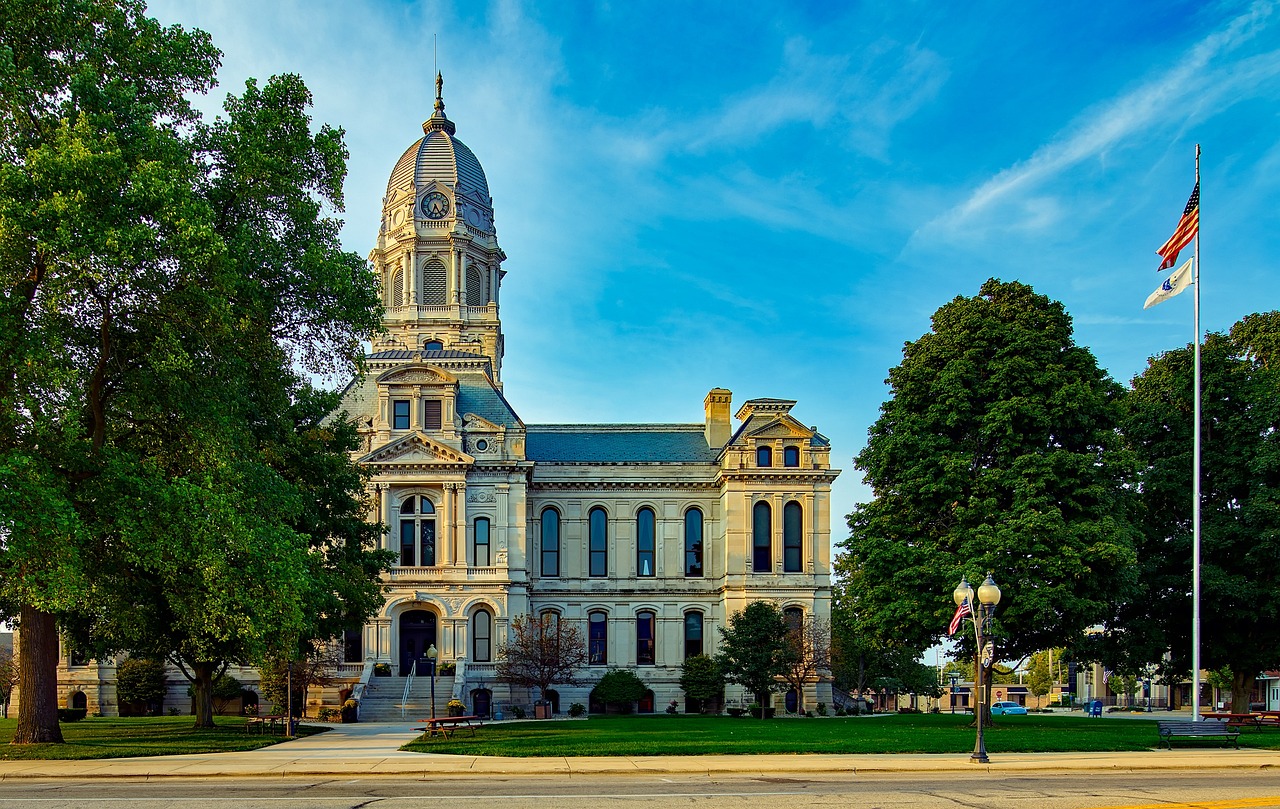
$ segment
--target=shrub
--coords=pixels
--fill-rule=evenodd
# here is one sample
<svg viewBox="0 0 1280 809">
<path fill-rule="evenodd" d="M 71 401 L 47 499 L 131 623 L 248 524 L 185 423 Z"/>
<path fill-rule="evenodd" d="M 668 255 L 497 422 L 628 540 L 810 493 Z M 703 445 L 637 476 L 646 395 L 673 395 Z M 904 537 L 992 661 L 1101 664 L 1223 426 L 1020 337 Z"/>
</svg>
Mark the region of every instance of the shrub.
<svg viewBox="0 0 1280 809">
<path fill-rule="evenodd" d="M 391 676 L 391 667 L 389 663 L 378 663 L 374 665 L 373 672 L 374 676 Z"/>
<path fill-rule="evenodd" d="M 675 715 L 678 711 L 678 700 L 671 700 L 665 710 L 666 714 Z"/>
<path fill-rule="evenodd" d="M 599 702 L 621 706 L 624 712 L 629 712 L 632 704 L 643 698 L 647 689 L 643 681 L 631 670 L 611 669 L 601 678 L 591 693 L 592 699 Z"/>
<path fill-rule="evenodd" d="M 340 710 L 325 707 L 319 709 L 317 713 L 317 718 L 321 721 L 326 722 L 333 721 L 335 717 L 339 717 L 341 713 Z"/>
<path fill-rule="evenodd" d="M 510 712 L 515 719 L 524 719 L 526 716 L 526 711 L 521 706 L 513 705 L 510 708 Z"/>
<path fill-rule="evenodd" d="M 453 676 L 456 672 L 456 662 L 448 662 L 438 665 L 437 674 L 441 676 Z"/>
<path fill-rule="evenodd" d="M 120 703 L 130 703 L 144 706 L 148 709 L 157 709 L 163 702 L 166 691 L 166 682 L 164 666 L 160 661 L 140 658 L 128 658 L 117 667 L 117 697 Z"/>
<path fill-rule="evenodd" d="M 87 709 L 82 708 L 78 709 L 72 708 L 60 708 L 57 710 L 59 722 L 73 722 L 83 720 L 87 715 Z"/>
<path fill-rule="evenodd" d="M 822 716 L 828 716 L 828 711 L 826 703 L 820 702 L 816 706 L 816 711 L 817 715 Z"/>
<path fill-rule="evenodd" d="M 581 703 L 573 703 L 569 709 L 569 715 L 572 717 L 578 717 L 583 715 L 586 711 L 586 706 Z"/>
</svg>

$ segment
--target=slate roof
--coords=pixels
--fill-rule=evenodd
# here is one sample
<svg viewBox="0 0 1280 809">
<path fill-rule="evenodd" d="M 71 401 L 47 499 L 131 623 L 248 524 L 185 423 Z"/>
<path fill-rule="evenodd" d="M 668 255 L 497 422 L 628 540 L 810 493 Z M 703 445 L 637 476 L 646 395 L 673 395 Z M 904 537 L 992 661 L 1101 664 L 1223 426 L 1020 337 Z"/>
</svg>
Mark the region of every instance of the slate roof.
<svg viewBox="0 0 1280 809">
<path fill-rule="evenodd" d="M 526 436 L 526 457 L 540 463 L 717 463 L 718 451 L 707 447 L 702 424 L 660 424 L 652 425 L 605 424 L 601 425 L 528 425 Z"/>
<path fill-rule="evenodd" d="M 458 376 L 457 411 L 462 414 L 472 413 L 498 425 L 514 428 L 521 426 L 521 420 L 502 394 L 489 381 L 483 374 L 464 374 Z"/>
</svg>

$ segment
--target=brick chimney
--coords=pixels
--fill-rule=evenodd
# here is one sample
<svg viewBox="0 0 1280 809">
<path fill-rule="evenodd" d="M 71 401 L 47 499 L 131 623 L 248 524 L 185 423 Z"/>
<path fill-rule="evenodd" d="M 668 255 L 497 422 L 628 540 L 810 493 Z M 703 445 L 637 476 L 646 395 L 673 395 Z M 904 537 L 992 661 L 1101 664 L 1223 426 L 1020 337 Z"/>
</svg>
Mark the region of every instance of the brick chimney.
<svg viewBox="0 0 1280 809">
<path fill-rule="evenodd" d="M 728 389 L 714 388 L 709 393 L 704 401 L 705 415 L 705 437 L 710 448 L 717 449 L 723 447 L 731 436 L 731 409 L 732 393 Z"/>
</svg>

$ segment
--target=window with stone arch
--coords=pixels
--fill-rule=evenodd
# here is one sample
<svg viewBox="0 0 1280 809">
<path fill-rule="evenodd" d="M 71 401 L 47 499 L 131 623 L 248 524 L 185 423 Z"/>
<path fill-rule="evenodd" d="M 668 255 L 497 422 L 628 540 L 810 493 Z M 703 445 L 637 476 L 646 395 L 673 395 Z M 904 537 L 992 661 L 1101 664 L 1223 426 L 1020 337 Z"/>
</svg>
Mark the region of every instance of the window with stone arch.
<svg viewBox="0 0 1280 809">
<path fill-rule="evenodd" d="M 423 282 L 420 294 L 420 301 L 423 305 L 440 306 L 447 305 L 447 272 L 444 263 L 435 257 L 424 263 L 422 272 Z"/>
<path fill-rule="evenodd" d="M 637 576 L 642 577 L 652 577 L 656 575 L 656 520 L 654 510 L 644 506 L 637 513 L 636 525 L 637 533 Z"/>
<path fill-rule="evenodd" d="M 467 281 L 467 306 L 483 306 L 487 303 L 484 281 L 484 274 L 482 270 L 477 264 L 469 262 L 466 275 Z"/>
<path fill-rule="evenodd" d="M 436 527 L 435 510 L 431 501 L 425 496 L 412 495 L 401 501 L 399 509 L 400 555 L 400 567 L 432 567 L 436 565 Z"/>
<path fill-rule="evenodd" d="M 594 577 L 605 577 L 608 573 L 608 523 L 607 514 L 603 508 L 595 507 L 589 512 L 588 519 L 589 547 L 589 576 Z"/>
<path fill-rule="evenodd" d="M 404 305 L 404 294 L 405 290 L 404 277 L 404 273 L 402 269 L 396 269 L 392 274 L 391 279 L 388 304 L 393 307 L 399 307 Z"/>
<path fill-rule="evenodd" d="M 560 514 L 556 509 L 549 507 L 542 510 L 540 523 L 541 531 L 541 556 L 540 575 L 544 577 L 558 577 L 560 573 Z"/>
<path fill-rule="evenodd" d="M 654 665 L 656 660 L 656 614 L 648 609 L 637 613 L 636 619 L 636 655 L 637 665 Z"/>
<path fill-rule="evenodd" d="M 704 573 L 703 543 L 704 529 L 703 513 L 699 508 L 694 507 L 687 510 L 684 517 L 684 547 L 685 561 L 684 565 L 686 577 L 702 577 Z"/>
<path fill-rule="evenodd" d="M 472 618 L 472 661 L 482 663 L 492 661 L 492 634 L 493 616 L 487 609 L 479 609 Z"/>
<path fill-rule="evenodd" d="M 487 567 L 491 565 L 491 538 L 490 534 L 491 525 L 489 517 L 477 517 L 474 522 L 473 531 L 473 545 L 472 562 L 474 567 Z"/>
<path fill-rule="evenodd" d="M 756 451 L 756 456 L 757 466 L 763 468 L 767 468 L 772 466 L 772 449 L 768 446 L 759 446 Z"/>
<path fill-rule="evenodd" d="M 607 649 L 608 641 L 608 618 L 605 612 L 596 610 L 588 613 L 588 659 L 589 665 L 607 665 L 608 661 Z"/>
<path fill-rule="evenodd" d="M 697 610 L 686 612 L 684 616 L 684 655 L 685 659 L 704 653 L 703 635 L 704 625 L 704 614 Z"/>
<path fill-rule="evenodd" d="M 784 621 L 788 631 L 793 633 L 800 631 L 803 625 L 804 617 L 804 612 L 802 608 L 794 606 L 784 608 L 783 613 Z"/>
<path fill-rule="evenodd" d="M 772 526 L 771 509 L 768 503 L 762 501 L 756 503 L 753 509 L 753 541 L 752 568 L 753 572 L 763 573 L 771 572 L 772 566 Z"/>
<path fill-rule="evenodd" d="M 797 501 L 790 501 L 784 506 L 783 523 L 783 572 L 803 572 L 803 559 L 802 555 L 803 545 L 803 513 L 802 506 Z"/>
<path fill-rule="evenodd" d="M 800 466 L 800 449 L 798 446 L 790 445 L 784 447 L 783 454 L 784 461 L 783 462 L 784 467 L 795 468 Z"/>
</svg>

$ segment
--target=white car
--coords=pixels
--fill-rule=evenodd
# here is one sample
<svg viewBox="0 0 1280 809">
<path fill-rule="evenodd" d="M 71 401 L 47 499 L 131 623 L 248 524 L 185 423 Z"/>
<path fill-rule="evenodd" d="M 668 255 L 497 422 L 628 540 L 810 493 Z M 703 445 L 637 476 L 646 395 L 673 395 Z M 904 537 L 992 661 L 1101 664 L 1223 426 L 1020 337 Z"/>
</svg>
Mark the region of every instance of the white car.
<svg viewBox="0 0 1280 809">
<path fill-rule="evenodd" d="M 1016 702 L 1008 701 L 1001 701 L 992 704 L 990 712 L 992 716 L 1009 715 L 1025 715 L 1028 713 L 1026 708 Z"/>
</svg>

